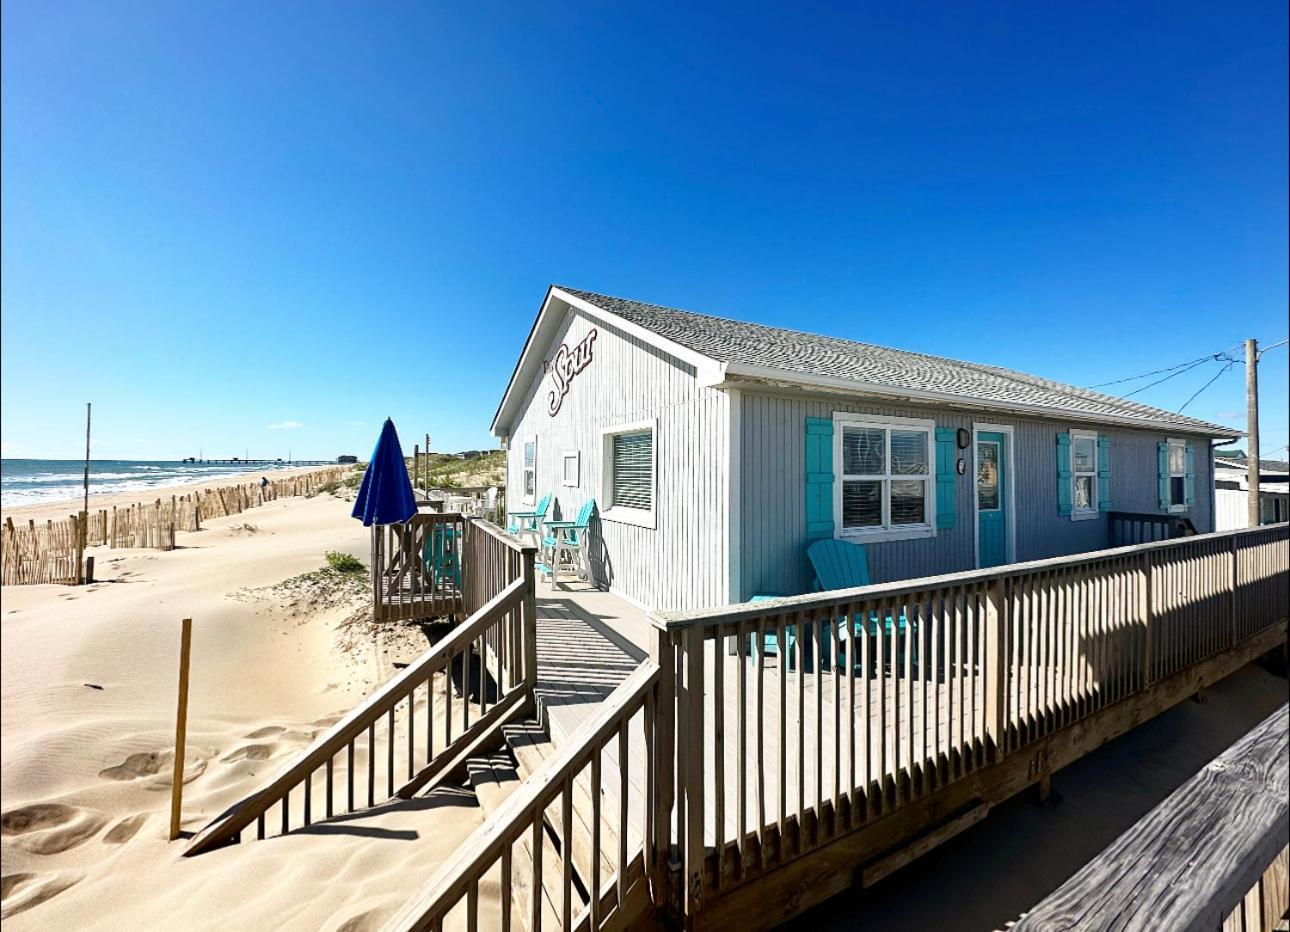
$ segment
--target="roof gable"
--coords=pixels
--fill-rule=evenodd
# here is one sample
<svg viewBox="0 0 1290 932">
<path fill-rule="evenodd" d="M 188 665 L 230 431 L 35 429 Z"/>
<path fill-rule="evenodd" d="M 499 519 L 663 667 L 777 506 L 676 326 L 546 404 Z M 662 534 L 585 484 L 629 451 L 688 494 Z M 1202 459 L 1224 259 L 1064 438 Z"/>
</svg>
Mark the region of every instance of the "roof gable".
<svg viewBox="0 0 1290 932">
<path fill-rule="evenodd" d="M 496 437 L 505 435 L 515 419 L 534 380 L 543 374 L 545 361 L 549 351 L 561 332 L 564 319 L 571 312 L 582 314 L 592 320 L 634 336 L 693 367 L 700 381 L 710 385 L 721 380 L 724 368 L 705 355 L 583 299 L 581 294 L 550 285 L 493 419 L 491 430 Z"/>
</svg>

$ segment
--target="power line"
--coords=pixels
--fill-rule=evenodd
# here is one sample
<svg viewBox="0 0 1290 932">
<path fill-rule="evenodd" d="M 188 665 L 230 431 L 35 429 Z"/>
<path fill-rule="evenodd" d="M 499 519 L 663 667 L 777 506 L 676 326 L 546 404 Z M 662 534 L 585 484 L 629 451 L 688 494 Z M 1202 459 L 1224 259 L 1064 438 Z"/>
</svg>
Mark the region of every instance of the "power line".
<svg viewBox="0 0 1290 932">
<path fill-rule="evenodd" d="M 1120 396 L 1122 398 L 1127 398 L 1142 392 L 1178 376 L 1186 373 L 1212 359 L 1216 360 L 1220 357 L 1217 355 L 1204 357 L 1169 375 L 1150 383 L 1124 395 Z"/>
<path fill-rule="evenodd" d="M 1114 380 L 1089 386 L 1089 388 L 1097 388 L 1134 381 L 1151 376 L 1173 371 L 1188 366 L 1192 366 L 1216 357 L 1221 354 L 1211 354 L 1169 367 L 1145 373 L 1131 377 Z"/>
<path fill-rule="evenodd" d="M 1232 369 L 1235 364 L 1235 360 L 1230 360 L 1224 367 L 1199 389 L 1179 408 L 1177 413 L 1181 414 L 1194 400 L 1220 377 Z"/>
<path fill-rule="evenodd" d="M 1275 344 L 1261 348 L 1258 353 L 1258 358 L 1261 358 L 1263 354 L 1271 350 L 1290 343 L 1290 340 L 1283 340 Z"/>
</svg>

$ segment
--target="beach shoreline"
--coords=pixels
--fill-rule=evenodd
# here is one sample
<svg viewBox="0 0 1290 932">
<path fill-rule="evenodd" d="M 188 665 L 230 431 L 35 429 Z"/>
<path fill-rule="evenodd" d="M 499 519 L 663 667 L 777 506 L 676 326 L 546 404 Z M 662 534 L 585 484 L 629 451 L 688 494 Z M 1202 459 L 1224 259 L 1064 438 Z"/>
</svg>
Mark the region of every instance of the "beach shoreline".
<svg viewBox="0 0 1290 932">
<path fill-rule="evenodd" d="M 199 490 L 218 488 L 258 481 L 262 477 L 268 477 L 271 481 L 299 476 L 337 467 L 302 466 L 300 467 L 276 468 L 270 471 L 254 470 L 233 474 L 176 481 L 144 490 L 94 493 L 92 486 L 89 498 L 89 509 L 93 511 L 153 502 L 160 498 L 186 494 Z M 16 523 L 31 521 L 39 523 L 49 520 L 59 520 L 78 513 L 82 509 L 83 497 L 77 497 L 19 505 L 10 507 L 0 504 L 0 519 L 9 518 Z"/>
</svg>

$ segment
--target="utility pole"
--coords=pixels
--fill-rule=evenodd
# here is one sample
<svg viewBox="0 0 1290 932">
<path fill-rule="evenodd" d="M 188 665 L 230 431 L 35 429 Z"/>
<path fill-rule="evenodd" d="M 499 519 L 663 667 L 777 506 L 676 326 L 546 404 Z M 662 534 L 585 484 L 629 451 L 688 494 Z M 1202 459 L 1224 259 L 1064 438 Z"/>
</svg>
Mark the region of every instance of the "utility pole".
<svg viewBox="0 0 1290 932">
<path fill-rule="evenodd" d="M 1260 461 L 1258 390 L 1257 367 L 1258 363 L 1258 348 L 1256 339 L 1247 339 L 1245 343 L 1246 355 L 1246 390 L 1248 445 L 1247 454 L 1248 498 L 1248 521 L 1250 527 L 1258 527 L 1260 523 Z"/>
</svg>

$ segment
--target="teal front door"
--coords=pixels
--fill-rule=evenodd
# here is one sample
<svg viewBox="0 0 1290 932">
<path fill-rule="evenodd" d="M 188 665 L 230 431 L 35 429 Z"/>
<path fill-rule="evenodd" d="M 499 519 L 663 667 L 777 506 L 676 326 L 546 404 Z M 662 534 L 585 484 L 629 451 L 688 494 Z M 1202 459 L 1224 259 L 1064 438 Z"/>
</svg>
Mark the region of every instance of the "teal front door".
<svg viewBox="0 0 1290 932">
<path fill-rule="evenodd" d="M 1008 563 L 1008 470 L 1007 465 L 1008 453 L 1005 434 L 996 432 L 982 432 L 977 434 L 976 453 L 976 484 L 978 527 L 978 563 L 980 567 L 989 567 Z"/>
</svg>

